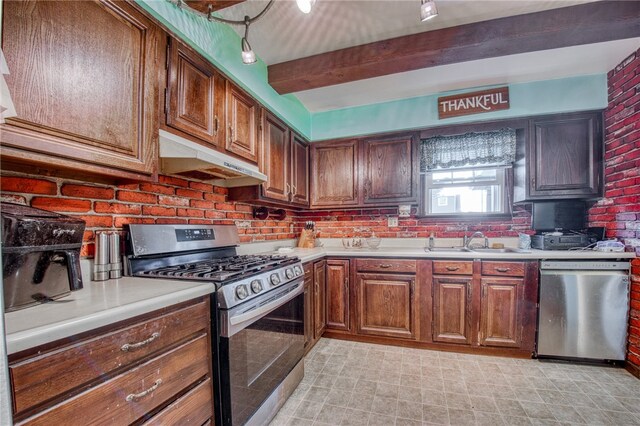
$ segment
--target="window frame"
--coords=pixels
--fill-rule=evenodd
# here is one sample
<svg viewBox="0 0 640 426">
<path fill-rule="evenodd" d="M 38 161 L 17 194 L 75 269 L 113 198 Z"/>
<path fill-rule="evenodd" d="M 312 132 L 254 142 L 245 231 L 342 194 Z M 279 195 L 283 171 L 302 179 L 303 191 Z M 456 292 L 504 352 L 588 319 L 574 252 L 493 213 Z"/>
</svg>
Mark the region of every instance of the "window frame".
<svg viewBox="0 0 640 426">
<path fill-rule="evenodd" d="M 512 183 L 513 166 L 483 165 L 483 166 L 458 168 L 438 169 L 420 173 L 419 194 L 418 200 L 419 204 L 417 218 L 442 218 L 461 219 L 492 218 L 511 217 Z M 502 189 L 502 212 L 435 213 L 429 213 L 430 199 L 428 192 L 429 189 L 438 188 L 445 188 L 450 185 L 460 186 L 460 184 L 437 184 L 433 185 L 431 177 L 433 172 L 476 170 L 489 169 L 503 170 L 499 177 L 494 181 L 469 182 L 468 186 L 482 186 L 498 183 Z"/>
</svg>

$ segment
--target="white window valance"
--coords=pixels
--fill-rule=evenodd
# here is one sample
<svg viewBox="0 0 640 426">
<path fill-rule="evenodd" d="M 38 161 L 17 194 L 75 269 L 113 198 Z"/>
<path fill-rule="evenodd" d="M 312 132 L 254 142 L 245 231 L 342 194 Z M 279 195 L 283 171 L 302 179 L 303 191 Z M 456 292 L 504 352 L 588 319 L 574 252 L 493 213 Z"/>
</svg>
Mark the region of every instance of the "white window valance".
<svg viewBox="0 0 640 426">
<path fill-rule="evenodd" d="M 422 140 L 421 151 L 421 173 L 437 169 L 443 169 L 485 165 L 503 166 L 512 164 L 515 160 L 516 144 L 516 131 L 512 129 L 502 129 L 498 131 L 475 133 L 469 133 L 452 136 L 437 136 Z"/>
</svg>

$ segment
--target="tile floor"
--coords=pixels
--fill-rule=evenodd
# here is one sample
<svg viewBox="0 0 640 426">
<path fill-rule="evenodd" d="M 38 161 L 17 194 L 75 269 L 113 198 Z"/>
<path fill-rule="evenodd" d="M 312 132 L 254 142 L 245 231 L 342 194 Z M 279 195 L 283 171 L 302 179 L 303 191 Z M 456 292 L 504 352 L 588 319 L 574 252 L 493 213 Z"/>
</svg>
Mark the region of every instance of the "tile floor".
<svg viewBox="0 0 640 426">
<path fill-rule="evenodd" d="M 640 380 L 620 368 L 587 366 L 462 354 L 351 342 L 322 338 L 305 359 L 305 377 L 271 423 L 272 426 L 297 425 L 415 425 L 434 424 L 469 425 L 540 425 L 563 424 L 616 425 L 640 425 Z"/>
</svg>

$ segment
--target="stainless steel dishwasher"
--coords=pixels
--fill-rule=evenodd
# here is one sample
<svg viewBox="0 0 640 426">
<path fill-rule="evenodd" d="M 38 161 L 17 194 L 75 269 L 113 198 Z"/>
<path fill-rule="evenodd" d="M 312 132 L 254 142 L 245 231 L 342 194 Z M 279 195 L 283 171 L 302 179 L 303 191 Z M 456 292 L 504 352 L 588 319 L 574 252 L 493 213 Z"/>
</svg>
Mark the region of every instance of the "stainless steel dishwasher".
<svg viewBox="0 0 640 426">
<path fill-rule="evenodd" d="M 627 328 L 629 307 L 629 262 L 605 261 L 542 261 L 540 268 L 540 294 L 537 347 L 537 356 L 555 358 L 576 358 L 613 361 L 624 360 L 626 353 Z"/>
</svg>

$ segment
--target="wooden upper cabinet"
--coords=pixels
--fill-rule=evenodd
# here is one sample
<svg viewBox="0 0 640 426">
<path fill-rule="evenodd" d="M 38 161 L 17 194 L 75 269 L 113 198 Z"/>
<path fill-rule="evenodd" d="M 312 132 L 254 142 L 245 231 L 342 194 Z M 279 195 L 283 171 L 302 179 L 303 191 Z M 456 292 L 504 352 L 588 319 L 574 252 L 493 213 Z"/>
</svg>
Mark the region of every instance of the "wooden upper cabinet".
<svg viewBox="0 0 640 426">
<path fill-rule="evenodd" d="M 411 339 L 416 339 L 417 311 L 417 302 L 415 294 L 415 275 L 400 275 L 359 273 L 357 277 L 356 298 L 356 315 L 358 327 L 357 332 L 362 334 Z"/>
<path fill-rule="evenodd" d="M 358 176 L 359 163 L 358 158 L 359 151 L 357 140 L 334 143 L 311 143 L 311 207 L 332 207 L 359 205 L 358 190 L 359 181 Z"/>
<path fill-rule="evenodd" d="M 212 65 L 199 55 L 175 39 L 171 39 L 169 43 L 166 112 L 167 125 L 200 139 L 217 147 L 224 138 L 219 135 L 224 132 L 225 85 L 224 80 L 214 69 Z"/>
<path fill-rule="evenodd" d="M 602 192 L 602 117 L 600 112 L 588 112 L 590 113 L 566 114 L 548 117 L 537 118 L 530 121 L 529 138 L 523 161 L 526 166 L 526 173 L 516 165 L 516 188 L 523 187 L 525 191 L 515 191 L 515 201 L 575 198 L 592 198 L 600 196 Z"/>
<path fill-rule="evenodd" d="M 124 2 L 70 1 L 58 2 L 36 1 L 13 1 L 3 3 L 2 47 L 10 72 L 6 79 L 18 116 L 1 126 L 3 162 L 34 164 L 48 168 L 65 169 L 75 173 L 91 173 L 125 179 L 148 179 L 156 172 L 159 83 L 164 66 L 160 46 L 161 30 L 134 6 Z"/>
<path fill-rule="evenodd" d="M 291 132 L 291 187 L 292 195 L 291 199 L 293 203 L 308 207 L 310 202 L 309 181 L 309 145 L 304 139 L 294 132 Z"/>
<path fill-rule="evenodd" d="M 524 280 L 511 278 L 481 278 L 481 288 L 480 339 L 479 344 L 484 346 L 521 347 L 522 325 L 522 306 L 524 299 Z"/>
<path fill-rule="evenodd" d="M 226 108 L 227 132 L 226 137 L 225 150 L 249 161 L 257 164 L 258 160 L 258 140 L 257 136 L 258 118 L 258 105 L 256 101 L 235 85 L 227 80 L 226 85 Z"/>
<path fill-rule="evenodd" d="M 349 260 L 332 260 L 326 260 L 326 328 L 336 330 L 350 330 L 350 323 L 349 319 L 350 303 L 349 304 L 350 294 L 350 275 Z"/>
<path fill-rule="evenodd" d="M 472 286 L 473 282 L 472 277 L 433 276 L 433 315 L 432 319 L 433 323 L 433 341 L 437 342 L 467 344 L 471 344 L 472 322 Z"/>
<path fill-rule="evenodd" d="M 263 143 L 262 172 L 267 175 L 267 181 L 262 184 L 262 195 L 268 198 L 288 202 L 290 191 L 290 163 L 289 159 L 290 151 L 290 140 L 288 127 L 279 119 L 264 109 L 262 111 L 262 139 Z"/>
<path fill-rule="evenodd" d="M 417 177 L 417 142 L 413 134 L 383 139 L 371 139 L 363 141 L 363 150 L 365 174 L 363 185 L 364 189 L 364 203 L 417 202 Z"/>
</svg>

